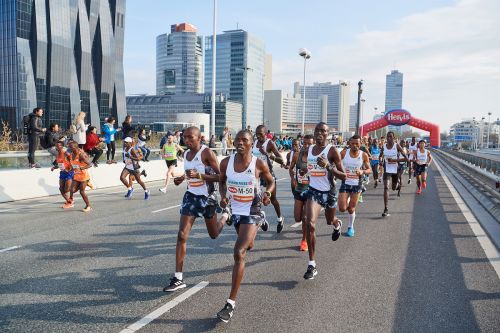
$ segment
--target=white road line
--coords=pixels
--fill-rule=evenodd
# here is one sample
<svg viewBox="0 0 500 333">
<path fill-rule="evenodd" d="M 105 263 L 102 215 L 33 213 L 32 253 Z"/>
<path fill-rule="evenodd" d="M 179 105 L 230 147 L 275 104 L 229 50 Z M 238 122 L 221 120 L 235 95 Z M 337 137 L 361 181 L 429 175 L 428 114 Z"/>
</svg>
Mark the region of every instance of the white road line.
<svg viewBox="0 0 500 333">
<path fill-rule="evenodd" d="M 440 167 L 439 162 L 436 161 L 435 165 L 455 200 L 457 204 L 468 223 L 475 235 L 477 239 L 484 251 L 490 263 L 496 271 L 498 277 L 500 278 L 500 253 L 492 242 L 489 238 L 484 230 L 466 204 L 462 199 L 459 194 L 456 190 L 447 176 Z"/>
<path fill-rule="evenodd" d="M 291 224 L 291 228 L 296 228 L 302 225 L 302 222 L 299 222 L 295 223 L 292 225 Z"/>
<path fill-rule="evenodd" d="M 182 206 L 179 204 L 174 206 L 173 206 L 160 209 L 152 211 L 153 214 L 156 213 L 163 211 L 169 210 L 175 208 Z"/>
<path fill-rule="evenodd" d="M 6 252 L 12 250 L 22 247 L 20 246 L 13 246 L 8 248 L 2 249 L 1 248 L 0 253 Z"/>
<path fill-rule="evenodd" d="M 291 179 L 289 177 L 285 177 L 283 178 L 278 179 L 275 181 L 280 181 L 288 179 Z"/>
<path fill-rule="evenodd" d="M 119 333 L 132 333 L 142 328 L 165 313 L 169 311 L 173 308 L 205 287 L 210 283 L 207 281 L 202 281 L 182 294 L 173 299 L 144 317 L 121 331 Z"/>
</svg>

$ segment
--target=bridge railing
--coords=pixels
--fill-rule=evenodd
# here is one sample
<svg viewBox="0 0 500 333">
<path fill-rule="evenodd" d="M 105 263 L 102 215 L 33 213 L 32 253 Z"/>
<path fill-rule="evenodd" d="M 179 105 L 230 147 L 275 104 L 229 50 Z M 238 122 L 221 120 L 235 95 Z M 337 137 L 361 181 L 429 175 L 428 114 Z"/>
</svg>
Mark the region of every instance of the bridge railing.
<svg viewBox="0 0 500 333">
<path fill-rule="evenodd" d="M 497 176 L 500 176 L 500 162 L 494 160 L 486 157 L 478 156 L 459 151 L 452 150 L 446 149 L 442 149 L 446 152 L 452 155 L 473 165 L 492 173 Z"/>
</svg>

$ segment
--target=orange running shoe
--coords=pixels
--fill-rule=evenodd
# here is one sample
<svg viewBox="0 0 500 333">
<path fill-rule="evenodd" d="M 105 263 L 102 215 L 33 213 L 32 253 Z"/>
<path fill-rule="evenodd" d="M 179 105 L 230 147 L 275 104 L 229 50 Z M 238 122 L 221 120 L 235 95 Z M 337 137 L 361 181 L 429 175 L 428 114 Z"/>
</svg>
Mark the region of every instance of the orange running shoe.
<svg viewBox="0 0 500 333">
<path fill-rule="evenodd" d="M 417 195 L 420 195 L 421 193 L 421 188 L 418 188 L 417 193 Z"/>
<path fill-rule="evenodd" d="M 63 209 L 67 209 L 75 207 L 74 206 L 73 202 L 66 202 L 62 207 Z"/>
<path fill-rule="evenodd" d="M 308 245 L 306 241 L 304 240 L 302 240 L 300 244 L 299 249 L 301 251 L 308 251 Z"/>
<path fill-rule="evenodd" d="M 426 181 L 423 181 L 422 184 L 422 188 L 425 189 L 426 187 Z"/>
</svg>

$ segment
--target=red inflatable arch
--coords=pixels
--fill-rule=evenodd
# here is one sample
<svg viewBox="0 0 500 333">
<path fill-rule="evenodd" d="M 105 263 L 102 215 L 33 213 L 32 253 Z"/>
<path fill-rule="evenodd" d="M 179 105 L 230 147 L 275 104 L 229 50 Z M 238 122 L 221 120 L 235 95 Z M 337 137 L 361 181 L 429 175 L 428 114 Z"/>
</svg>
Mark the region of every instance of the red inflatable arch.
<svg viewBox="0 0 500 333">
<path fill-rule="evenodd" d="M 361 126 L 359 132 L 361 136 L 363 136 L 370 132 L 374 131 L 389 125 L 401 126 L 407 124 L 413 127 L 426 131 L 430 133 L 430 144 L 432 147 L 439 148 L 440 146 L 440 135 L 439 126 L 435 124 L 413 117 L 408 111 L 401 109 L 393 110 L 387 112 L 384 117 L 374 121 L 368 123 Z"/>
</svg>

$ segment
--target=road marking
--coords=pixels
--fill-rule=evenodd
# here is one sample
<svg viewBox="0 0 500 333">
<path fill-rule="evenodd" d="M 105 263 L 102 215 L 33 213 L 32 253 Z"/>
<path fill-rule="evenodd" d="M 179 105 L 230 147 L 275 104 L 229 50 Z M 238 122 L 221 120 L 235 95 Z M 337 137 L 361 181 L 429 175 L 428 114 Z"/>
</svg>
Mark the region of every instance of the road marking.
<svg viewBox="0 0 500 333">
<path fill-rule="evenodd" d="M 13 246 L 8 248 L 2 249 L 1 248 L 0 253 L 6 252 L 12 250 L 22 247 L 20 246 Z"/>
<path fill-rule="evenodd" d="M 285 178 L 276 179 L 276 181 L 280 181 L 288 179 L 291 179 L 288 177 L 283 177 Z"/>
<path fill-rule="evenodd" d="M 291 228 L 296 228 L 302 225 L 302 222 L 299 222 L 295 223 L 292 225 L 291 224 Z"/>
<path fill-rule="evenodd" d="M 173 299 L 136 322 L 119 332 L 122 333 L 132 333 L 142 328 L 165 313 L 169 311 L 176 306 L 202 289 L 206 287 L 210 283 L 207 281 L 202 281 L 182 294 Z"/>
<path fill-rule="evenodd" d="M 182 206 L 179 204 L 174 206 L 173 206 L 160 209 L 152 211 L 153 214 L 156 213 L 163 211 L 169 210 L 175 208 Z"/>
<path fill-rule="evenodd" d="M 498 277 L 500 278 L 500 253 L 492 242 L 489 238 L 484 230 L 468 207 L 462 199 L 457 191 L 447 176 L 440 167 L 439 162 L 436 161 L 435 165 L 438 170 L 456 202 L 458 206 L 468 223 L 470 227 L 474 233 L 477 239 L 484 251 L 490 263 L 493 267 L 496 272 Z"/>
</svg>

